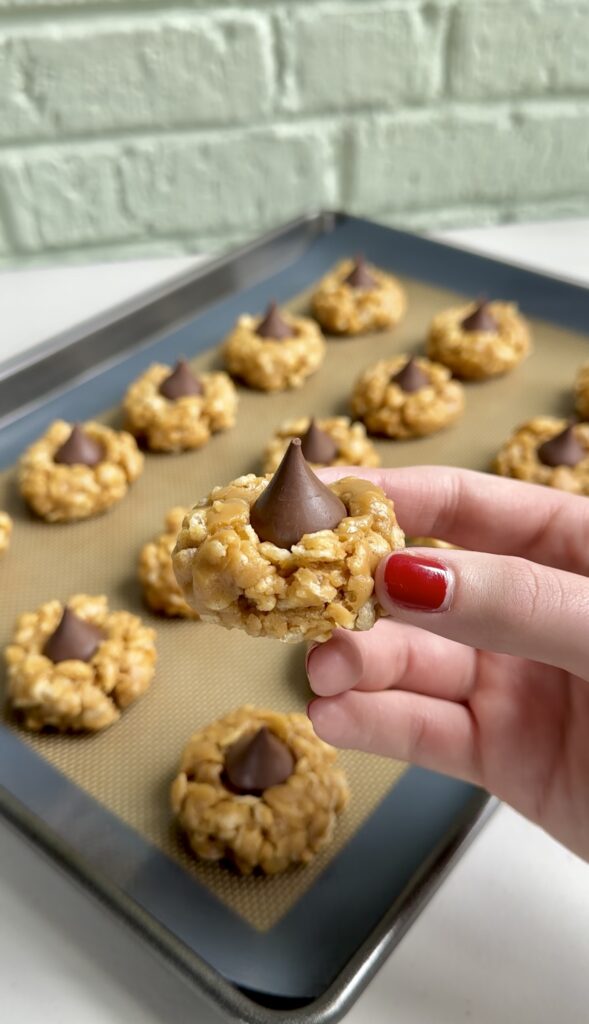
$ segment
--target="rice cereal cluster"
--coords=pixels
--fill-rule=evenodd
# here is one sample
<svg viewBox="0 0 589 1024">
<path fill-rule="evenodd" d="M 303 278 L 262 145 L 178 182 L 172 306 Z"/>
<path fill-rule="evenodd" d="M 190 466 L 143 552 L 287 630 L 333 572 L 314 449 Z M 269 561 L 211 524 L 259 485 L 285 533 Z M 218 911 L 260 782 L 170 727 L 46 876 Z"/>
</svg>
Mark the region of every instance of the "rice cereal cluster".
<svg viewBox="0 0 589 1024">
<path fill-rule="evenodd" d="M 26 450 L 19 465 L 19 479 L 21 494 L 37 515 L 49 522 L 66 522 L 84 519 L 101 513 L 123 498 L 130 484 L 138 478 L 143 470 L 144 458 L 132 436 L 124 431 L 116 431 L 93 420 L 84 424 L 84 432 L 104 449 L 104 459 L 94 466 L 57 464 L 54 460 L 54 456 L 71 434 L 71 425 L 63 420 L 54 421 L 45 434 Z"/>
<path fill-rule="evenodd" d="M 202 394 L 190 394 L 171 400 L 160 393 L 160 387 L 171 372 L 168 366 L 156 362 L 128 388 L 123 404 L 128 429 L 138 437 L 144 439 L 149 449 L 154 451 L 169 452 L 200 448 L 208 442 L 212 433 L 230 428 L 235 422 L 237 403 L 237 394 L 233 383 L 225 372 L 199 373 L 198 379 L 202 386 Z"/>
<path fill-rule="evenodd" d="M 488 312 L 496 323 L 497 331 L 483 330 L 466 331 L 462 325 L 464 320 L 474 313 L 478 304 L 474 303 L 445 310 L 435 315 L 430 326 L 427 344 L 427 356 L 445 365 L 457 376 L 466 379 L 484 379 L 508 372 L 524 359 L 531 347 L 529 328 L 525 320 L 519 313 L 516 304 L 496 301 L 487 305 Z"/>
<path fill-rule="evenodd" d="M 329 486 L 345 506 L 348 515 L 333 529 L 307 534 L 289 550 L 260 540 L 250 524 L 250 509 L 271 479 L 249 474 L 211 492 L 210 496 L 198 503 L 183 523 L 173 557 L 175 574 L 186 599 L 205 621 L 217 622 L 229 628 L 241 628 L 253 636 L 274 637 L 286 642 L 326 641 L 336 628 L 369 630 L 380 613 L 374 595 L 374 572 L 382 557 L 404 546 L 404 536 L 396 520 L 393 502 L 373 483 L 347 476 Z"/>
<path fill-rule="evenodd" d="M 195 734 L 188 743 L 183 753 L 179 773 L 173 782 L 171 796 L 172 807 L 195 855 L 207 861 L 229 860 L 244 876 L 258 870 L 269 876 L 284 871 L 293 865 L 309 863 L 331 840 L 338 815 L 345 807 L 350 796 L 344 773 L 335 766 L 336 752 L 314 734 L 310 720 L 303 714 L 285 714 L 246 706 L 234 711 Z M 283 783 L 268 788 L 259 796 L 233 793 L 226 788 L 222 780 L 225 753 L 243 734 L 254 733 L 265 725 L 290 749 L 295 761 L 292 773 Z"/>
<path fill-rule="evenodd" d="M 357 288 L 345 281 L 356 265 L 354 260 L 348 259 L 342 261 L 322 279 L 312 299 L 313 314 L 327 333 L 339 335 L 353 335 L 395 327 L 406 311 L 406 294 L 399 281 L 393 276 L 371 265 L 366 268 L 375 283 L 374 287 Z"/>
<path fill-rule="evenodd" d="M 245 314 L 239 318 L 235 327 L 224 343 L 223 352 L 225 363 L 229 372 L 253 388 L 265 391 L 277 391 L 301 387 L 307 377 L 315 372 L 322 365 L 326 352 L 326 344 L 320 329 L 313 320 L 284 312 L 281 317 L 295 332 L 294 336 L 279 340 L 257 335 L 256 330 L 262 318 Z"/>
<path fill-rule="evenodd" d="M 64 606 L 56 600 L 45 603 L 35 611 L 23 614 L 18 619 L 12 641 L 5 651 L 8 674 L 7 692 L 9 704 L 25 728 L 36 732 L 48 727 L 62 731 L 100 731 L 118 720 L 121 710 L 126 708 L 147 690 L 154 674 L 156 655 L 154 630 L 144 626 L 139 618 L 125 611 L 109 611 L 106 597 L 80 594 L 68 600 L 68 606 L 78 617 L 104 630 L 105 637 L 89 662 L 71 660 L 54 663 L 42 653 L 44 646 L 59 624 Z"/>
<path fill-rule="evenodd" d="M 332 439 L 338 450 L 337 456 L 329 464 L 333 466 L 356 466 L 375 467 L 380 465 L 380 459 L 372 443 L 366 434 L 366 429 L 362 423 L 352 422 L 346 416 L 317 419 L 317 427 Z M 291 440 L 296 437 L 302 437 L 309 427 L 310 421 L 308 416 L 284 422 L 278 429 L 266 447 L 263 467 L 265 473 L 273 473 L 280 463 Z"/>
<path fill-rule="evenodd" d="M 171 617 L 198 618 L 197 614 L 187 605 L 174 574 L 172 564 L 172 553 L 183 520 L 190 510 L 177 505 L 168 511 L 165 518 L 164 531 L 143 546 L 139 555 L 138 573 L 146 603 L 153 611 Z"/>
<path fill-rule="evenodd" d="M 586 456 L 573 466 L 563 465 L 551 466 L 543 464 L 538 455 L 539 446 L 557 436 L 567 427 L 568 420 L 548 416 L 538 416 L 521 425 L 505 443 L 496 456 L 493 465 L 493 470 L 500 475 L 549 486 L 577 494 L 589 495 L 589 424 L 581 423 L 574 426 L 574 435 L 586 452 Z"/>
<path fill-rule="evenodd" d="M 13 524 L 11 518 L 7 513 L 0 511 L 0 555 L 4 554 L 9 547 Z"/>
<path fill-rule="evenodd" d="M 406 392 L 392 379 L 403 367 L 407 360 L 406 355 L 399 355 L 379 362 L 369 368 L 360 376 L 353 390 L 351 402 L 352 412 L 364 422 L 370 433 L 401 439 L 424 436 L 435 432 L 453 423 L 462 415 L 464 408 L 464 392 L 461 384 L 451 378 L 451 373 L 445 366 L 420 357 L 414 360 L 416 367 L 430 380 L 427 385 L 411 392 Z"/>
</svg>

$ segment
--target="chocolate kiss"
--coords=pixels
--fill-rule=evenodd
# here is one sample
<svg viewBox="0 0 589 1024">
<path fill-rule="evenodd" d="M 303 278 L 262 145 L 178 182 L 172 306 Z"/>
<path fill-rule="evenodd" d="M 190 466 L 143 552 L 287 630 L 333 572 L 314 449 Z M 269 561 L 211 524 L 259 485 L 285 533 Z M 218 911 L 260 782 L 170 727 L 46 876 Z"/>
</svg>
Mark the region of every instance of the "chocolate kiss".
<svg viewBox="0 0 589 1024">
<path fill-rule="evenodd" d="M 80 424 L 74 424 L 69 437 L 54 455 L 54 462 L 59 464 L 72 465 L 78 464 L 93 467 L 102 461 L 104 457 L 104 450 L 102 445 L 85 433 Z"/>
<path fill-rule="evenodd" d="M 575 434 L 571 423 L 564 430 L 538 447 L 537 454 L 540 461 L 545 465 L 551 467 L 565 466 L 574 467 L 587 455 L 587 451 L 581 444 Z"/>
<path fill-rule="evenodd" d="M 306 432 L 301 438 L 301 447 L 302 453 L 306 460 L 312 463 L 327 465 L 335 459 L 339 450 L 337 446 L 329 435 L 318 427 L 313 417 Z"/>
<path fill-rule="evenodd" d="M 80 618 L 66 606 L 59 624 L 54 632 L 45 643 L 42 653 L 54 663 L 71 660 L 90 661 L 104 637 L 103 631 L 98 627 Z"/>
<path fill-rule="evenodd" d="M 264 338 L 270 338 L 276 340 L 281 340 L 295 336 L 296 331 L 283 319 L 280 313 L 275 302 L 271 302 L 268 307 L 265 316 L 259 324 L 256 330 L 257 335 Z"/>
<path fill-rule="evenodd" d="M 291 442 L 275 474 L 250 510 L 250 521 L 260 540 L 270 542 L 281 548 L 292 548 L 304 535 L 335 528 L 347 514 L 345 506 L 335 494 L 318 479 L 304 459 L 300 438 L 295 438 Z"/>
<path fill-rule="evenodd" d="M 244 735 L 226 750 L 223 780 L 227 787 L 234 792 L 259 796 L 268 788 L 281 784 L 291 775 L 294 765 L 294 758 L 289 748 L 264 725 L 257 733 Z"/>
<path fill-rule="evenodd" d="M 201 382 L 192 372 L 188 364 L 185 360 L 179 360 L 176 364 L 171 374 L 165 378 L 159 388 L 160 394 L 172 401 L 186 396 L 201 395 L 203 392 L 203 387 Z"/>
<path fill-rule="evenodd" d="M 496 333 L 498 328 L 498 324 L 489 310 L 487 302 L 483 301 L 479 303 L 474 311 L 462 321 L 461 326 L 464 331 L 469 332 L 482 331 L 480 332 Z"/>
<path fill-rule="evenodd" d="M 391 383 L 396 383 L 405 393 L 411 393 L 419 390 L 424 387 L 429 386 L 430 380 L 428 376 L 418 365 L 413 357 L 410 357 L 400 371 L 390 378 Z"/>
<path fill-rule="evenodd" d="M 345 282 L 353 287 L 360 289 L 368 289 L 377 287 L 377 282 L 369 272 L 363 256 L 359 254 L 356 259 L 355 265 L 349 275 L 345 278 Z"/>
</svg>

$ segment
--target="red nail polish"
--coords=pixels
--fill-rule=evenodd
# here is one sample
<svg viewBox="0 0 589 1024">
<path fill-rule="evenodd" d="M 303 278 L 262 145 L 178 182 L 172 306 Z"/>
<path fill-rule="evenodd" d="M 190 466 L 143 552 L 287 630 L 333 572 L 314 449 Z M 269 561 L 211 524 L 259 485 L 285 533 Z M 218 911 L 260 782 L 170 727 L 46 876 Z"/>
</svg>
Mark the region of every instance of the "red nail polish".
<svg viewBox="0 0 589 1024">
<path fill-rule="evenodd" d="M 403 554 L 393 554 L 386 564 L 384 570 L 384 582 L 390 599 L 396 603 L 409 608 L 427 611 L 440 610 L 446 601 L 453 577 L 448 569 L 439 561 L 421 556 Z"/>
</svg>

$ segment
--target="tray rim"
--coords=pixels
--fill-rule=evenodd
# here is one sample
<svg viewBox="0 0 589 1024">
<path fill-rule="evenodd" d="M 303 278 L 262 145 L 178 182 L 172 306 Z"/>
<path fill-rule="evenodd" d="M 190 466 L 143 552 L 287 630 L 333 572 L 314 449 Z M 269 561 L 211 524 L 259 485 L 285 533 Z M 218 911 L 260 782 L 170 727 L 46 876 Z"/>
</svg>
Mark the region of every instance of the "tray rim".
<svg viewBox="0 0 589 1024">
<path fill-rule="evenodd" d="M 249 998 L 197 955 L 189 951 L 161 925 L 113 884 L 102 878 L 75 853 L 19 801 L 0 786 L 0 809 L 7 821 L 94 896 L 109 907 L 163 956 L 167 962 L 198 988 L 200 995 L 226 1015 L 256 1024 L 269 1024 L 288 1020 L 295 1024 L 323 1024 L 340 1019 L 359 995 L 499 804 L 496 799 L 481 793 L 478 811 L 469 823 L 463 823 L 450 843 L 433 858 L 426 878 L 420 877 L 403 900 L 400 913 L 396 905 L 391 906 L 368 938 L 321 996 L 300 1010 L 288 1011 L 269 1009 Z M 339 212 L 325 211 L 300 217 L 227 254 L 167 279 L 161 286 L 152 287 L 67 329 L 0 367 L 0 402 L 18 379 L 27 383 L 31 371 L 48 359 L 59 361 L 99 331 L 105 330 L 166 299 L 194 283 L 204 281 L 288 237 L 300 233 L 302 243 L 332 231 L 339 223 L 355 221 L 367 225 L 371 222 Z M 581 283 L 518 264 L 486 256 L 460 246 L 421 236 L 428 248 L 456 252 L 473 261 L 527 272 L 536 280 L 556 282 L 587 296 L 589 289 Z M 62 389 L 48 389 L 17 410 L 16 415 L 0 416 L 0 430 L 41 406 L 55 394 L 98 374 L 119 358 L 104 358 L 64 379 Z M 129 344 L 120 354 L 120 360 L 182 322 L 182 317 L 147 335 L 140 344 Z M 417 238 L 414 234 L 375 224 L 399 240 Z"/>
</svg>

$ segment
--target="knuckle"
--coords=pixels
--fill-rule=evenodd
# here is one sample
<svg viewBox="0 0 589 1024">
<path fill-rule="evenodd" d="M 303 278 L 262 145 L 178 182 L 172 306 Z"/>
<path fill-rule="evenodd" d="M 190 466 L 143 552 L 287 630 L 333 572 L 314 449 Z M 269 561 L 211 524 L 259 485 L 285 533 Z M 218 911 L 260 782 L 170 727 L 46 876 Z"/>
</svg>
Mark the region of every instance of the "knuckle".
<svg viewBox="0 0 589 1024">
<path fill-rule="evenodd" d="M 511 561 L 512 571 L 507 573 L 505 584 L 505 598 L 507 606 L 512 605 L 526 622 L 530 622 L 549 613 L 554 613 L 563 609 L 566 603 L 566 596 L 560 575 L 552 570 L 524 559 L 515 558 Z"/>
</svg>

